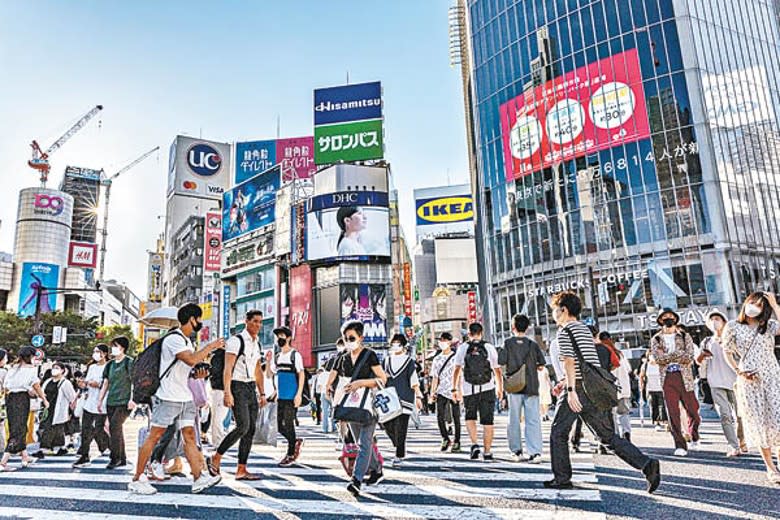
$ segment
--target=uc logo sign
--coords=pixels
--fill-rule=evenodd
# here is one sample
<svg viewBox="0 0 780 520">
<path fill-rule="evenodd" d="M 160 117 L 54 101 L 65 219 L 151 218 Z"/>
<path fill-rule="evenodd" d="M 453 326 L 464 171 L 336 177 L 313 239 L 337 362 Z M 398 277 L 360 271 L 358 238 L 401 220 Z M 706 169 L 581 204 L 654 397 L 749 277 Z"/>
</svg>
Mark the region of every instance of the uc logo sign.
<svg viewBox="0 0 780 520">
<path fill-rule="evenodd" d="M 188 150 L 187 157 L 187 162 L 190 169 L 199 176 L 212 176 L 219 172 L 221 167 L 222 159 L 220 155 L 216 149 L 209 145 L 200 143 L 193 146 Z"/>
<path fill-rule="evenodd" d="M 34 207 L 40 209 L 46 209 L 50 210 L 52 216 L 58 216 L 64 211 L 64 200 L 58 196 L 53 196 L 41 193 L 39 194 L 35 194 Z"/>
<path fill-rule="evenodd" d="M 431 223 L 448 223 L 465 221 L 473 219 L 473 203 L 471 197 L 463 196 L 454 196 L 418 202 L 417 215 L 419 221 Z"/>
</svg>

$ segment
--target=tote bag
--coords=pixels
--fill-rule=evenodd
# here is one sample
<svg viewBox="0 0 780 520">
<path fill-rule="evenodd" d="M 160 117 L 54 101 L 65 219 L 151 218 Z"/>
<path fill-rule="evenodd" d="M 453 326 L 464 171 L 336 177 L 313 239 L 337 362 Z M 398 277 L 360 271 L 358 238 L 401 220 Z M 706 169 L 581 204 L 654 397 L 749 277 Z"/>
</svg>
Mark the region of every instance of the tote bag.
<svg viewBox="0 0 780 520">
<path fill-rule="evenodd" d="M 401 415 L 403 411 L 396 389 L 393 387 L 387 387 L 377 392 L 373 399 L 373 406 L 378 416 L 378 422 L 383 423 L 387 422 Z"/>
<path fill-rule="evenodd" d="M 369 388 L 362 387 L 350 392 L 345 392 L 339 404 L 335 407 L 333 416 L 334 420 L 341 421 L 352 422 L 363 425 L 370 424 L 374 419 L 373 399 Z M 368 351 L 366 351 L 353 370 L 353 375 L 349 381 L 354 382 L 357 375 L 362 368 L 369 355 Z"/>
</svg>

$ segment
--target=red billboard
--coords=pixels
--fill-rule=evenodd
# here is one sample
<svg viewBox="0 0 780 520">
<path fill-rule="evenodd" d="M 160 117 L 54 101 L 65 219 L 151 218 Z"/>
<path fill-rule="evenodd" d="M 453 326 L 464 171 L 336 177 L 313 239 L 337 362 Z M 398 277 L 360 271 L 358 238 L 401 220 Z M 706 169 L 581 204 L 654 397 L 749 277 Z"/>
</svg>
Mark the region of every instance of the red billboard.
<svg viewBox="0 0 780 520">
<path fill-rule="evenodd" d="M 470 290 L 467 294 L 467 302 L 468 324 L 473 323 L 477 321 L 477 309 L 476 292 Z"/>
<path fill-rule="evenodd" d="M 71 241 L 69 245 L 68 265 L 69 267 L 96 268 L 97 262 L 97 244 L 86 242 Z"/>
<path fill-rule="evenodd" d="M 313 332 L 311 308 L 312 294 L 312 273 L 308 264 L 303 264 L 290 269 L 290 327 L 293 334 L 294 346 L 301 353 L 305 367 L 314 367 L 315 359 L 312 352 Z"/>
<path fill-rule="evenodd" d="M 545 83 L 503 104 L 500 108 L 506 179 L 510 181 L 569 159 L 649 137 L 650 131 L 637 49 L 633 49 L 584 66 Z"/>
<path fill-rule="evenodd" d="M 214 212 L 208 212 L 206 215 L 204 238 L 204 271 L 221 271 L 222 230 L 222 217 L 220 213 Z"/>
</svg>

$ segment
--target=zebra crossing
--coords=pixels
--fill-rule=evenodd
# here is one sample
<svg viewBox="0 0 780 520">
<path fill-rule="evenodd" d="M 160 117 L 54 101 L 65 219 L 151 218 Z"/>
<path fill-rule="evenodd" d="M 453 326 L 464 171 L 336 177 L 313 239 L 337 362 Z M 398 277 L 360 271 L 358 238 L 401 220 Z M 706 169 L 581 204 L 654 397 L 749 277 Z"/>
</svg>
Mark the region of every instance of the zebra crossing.
<svg viewBox="0 0 780 520">
<path fill-rule="evenodd" d="M 223 483 L 199 495 L 191 495 L 191 479 L 178 478 L 156 485 L 160 493 L 150 496 L 131 495 L 126 489 L 132 470 L 105 470 L 106 458 L 97 457 L 89 467 L 78 470 L 71 469 L 72 457 L 48 457 L 26 469 L 0 475 L 0 517 L 106 519 L 137 518 L 194 518 L 215 519 L 272 518 L 392 518 L 471 519 L 558 518 L 575 512 L 583 520 L 604 518 L 592 453 L 572 454 L 576 488 L 572 490 L 547 490 L 541 483 L 551 477 L 547 445 L 543 464 L 537 465 L 510 462 L 506 439 L 506 416 L 497 416 L 495 448 L 496 462 L 470 461 L 467 454 L 440 453 L 435 417 L 423 417 L 420 429 L 410 426 L 407 458 L 400 469 L 385 468 L 385 481 L 376 486 L 364 486 L 362 498 L 355 500 L 346 490 L 347 478 L 338 459 L 339 453 L 334 434 L 322 434 L 308 417 L 301 416 L 299 434 L 305 441 L 298 464 L 287 468 L 277 467 L 285 447 L 254 446 L 248 468 L 264 478 L 255 482 L 236 481 L 231 476 L 236 466 L 235 451 L 229 452 L 222 461 Z M 143 422 L 127 421 L 126 436 L 129 459 L 135 459 L 138 430 Z M 384 432 L 377 430 L 379 447 L 387 459 L 393 454 L 392 447 Z M 464 452 L 468 451 L 468 436 L 463 428 Z M 548 421 L 544 426 L 544 439 L 549 438 Z"/>
</svg>

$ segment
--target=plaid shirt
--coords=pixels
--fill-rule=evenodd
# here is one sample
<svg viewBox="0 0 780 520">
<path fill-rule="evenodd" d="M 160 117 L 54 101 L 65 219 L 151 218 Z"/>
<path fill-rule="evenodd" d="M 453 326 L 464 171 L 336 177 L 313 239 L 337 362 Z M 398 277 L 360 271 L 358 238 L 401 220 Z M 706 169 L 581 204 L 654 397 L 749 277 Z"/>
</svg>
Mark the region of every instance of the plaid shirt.
<svg viewBox="0 0 780 520">
<path fill-rule="evenodd" d="M 651 340 L 650 345 L 650 354 L 656 361 L 659 367 L 662 388 L 663 387 L 667 371 L 667 367 L 672 364 L 679 364 L 680 370 L 684 383 L 686 391 L 694 391 L 694 381 L 693 370 L 694 350 L 695 346 L 692 339 L 691 335 L 685 332 L 678 332 L 675 337 L 675 350 L 669 354 L 665 349 L 665 344 L 662 332 L 658 332 Z"/>
</svg>

